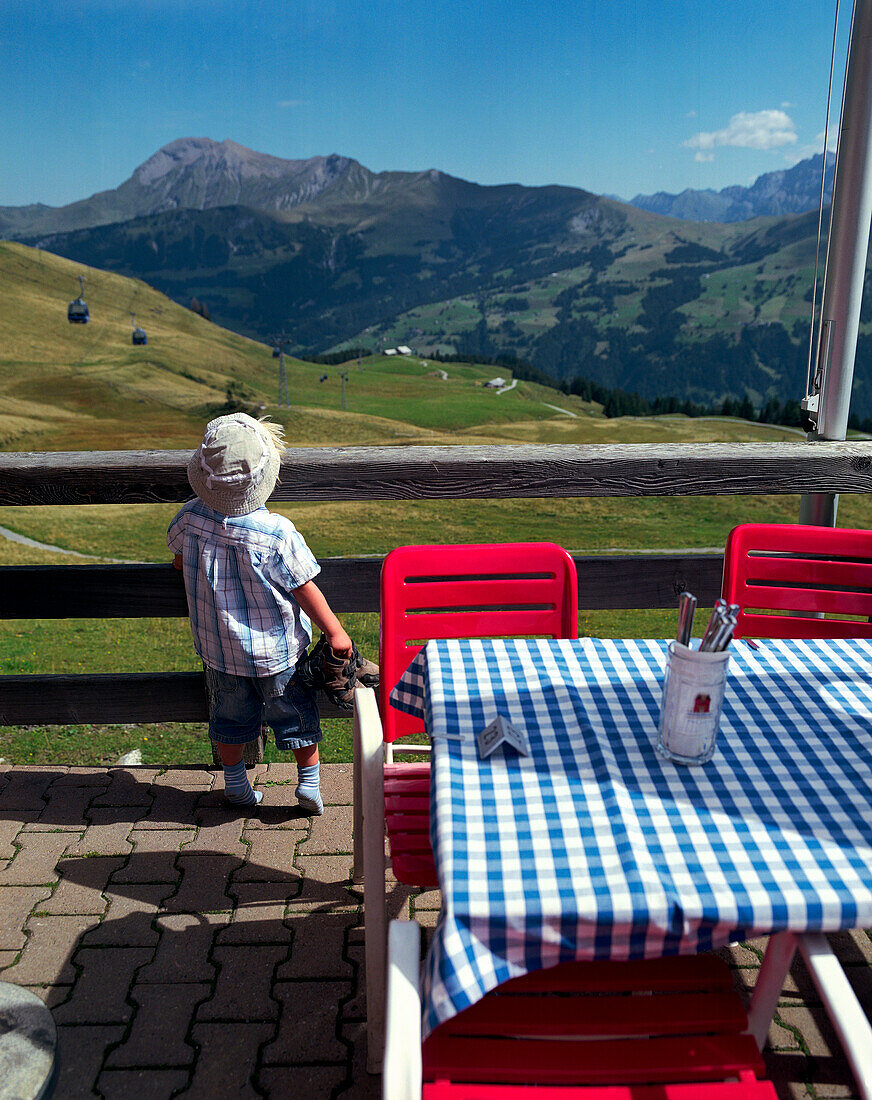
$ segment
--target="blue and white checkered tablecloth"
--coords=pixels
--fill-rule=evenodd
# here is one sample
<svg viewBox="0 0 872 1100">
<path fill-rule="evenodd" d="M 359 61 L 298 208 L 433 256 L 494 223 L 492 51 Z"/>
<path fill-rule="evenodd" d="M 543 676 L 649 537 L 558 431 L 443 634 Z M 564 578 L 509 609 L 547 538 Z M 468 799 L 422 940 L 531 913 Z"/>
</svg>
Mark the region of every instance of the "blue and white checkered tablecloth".
<svg viewBox="0 0 872 1100">
<path fill-rule="evenodd" d="M 872 645 L 867 641 L 761 641 L 756 651 L 744 642 L 734 643 L 715 758 L 700 768 L 665 763 L 655 752 L 666 641 L 571 640 L 469 640 L 429 642 L 390 695 L 395 706 L 424 718 L 433 740 L 431 836 L 444 903 L 424 969 L 425 1033 L 511 977 L 573 958 L 630 958 L 691 953 L 778 930 L 822 931 L 872 926 Z M 475 735 L 501 713 L 528 736 L 532 754 L 526 758 L 503 746 L 485 761 L 478 758 Z"/>
</svg>

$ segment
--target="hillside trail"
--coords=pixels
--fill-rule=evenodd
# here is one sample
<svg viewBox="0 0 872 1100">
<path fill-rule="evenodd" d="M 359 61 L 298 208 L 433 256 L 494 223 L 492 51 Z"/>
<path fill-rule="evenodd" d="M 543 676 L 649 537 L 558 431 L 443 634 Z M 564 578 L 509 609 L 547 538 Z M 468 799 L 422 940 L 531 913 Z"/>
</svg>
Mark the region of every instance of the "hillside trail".
<svg viewBox="0 0 872 1100">
<path fill-rule="evenodd" d="M 77 551 L 38 541 L 4 527 L 0 526 L 0 537 L 14 543 L 36 549 L 58 553 L 89 561 L 105 562 L 112 564 L 141 564 L 130 560 L 105 557 L 95 554 L 85 554 Z"/>
</svg>

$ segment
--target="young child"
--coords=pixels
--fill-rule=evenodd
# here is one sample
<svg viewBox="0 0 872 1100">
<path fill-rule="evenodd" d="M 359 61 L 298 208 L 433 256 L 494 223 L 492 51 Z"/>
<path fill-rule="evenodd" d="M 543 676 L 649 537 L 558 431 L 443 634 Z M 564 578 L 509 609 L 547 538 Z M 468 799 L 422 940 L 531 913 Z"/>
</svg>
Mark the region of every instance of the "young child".
<svg viewBox="0 0 872 1100">
<path fill-rule="evenodd" d="M 183 573 L 194 644 L 204 663 L 211 700 L 210 733 L 223 763 L 226 799 L 237 805 L 255 806 L 264 796 L 248 782 L 242 745 L 259 737 L 262 719 L 274 730 L 277 748 L 292 750 L 298 764 L 298 784 L 295 795 L 300 806 L 315 816 L 324 812 L 319 787 L 320 718 L 314 693 L 295 679 L 295 665 L 311 641 L 310 619 L 320 627 L 337 656 L 351 656 L 352 642 L 313 580 L 321 568 L 292 522 L 264 507 L 278 479 L 284 442 L 282 426 L 235 412 L 212 420 L 188 465 L 188 479 L 197 497 L 182 507 L 170 524 L 166 541 Z"/>
</svg>

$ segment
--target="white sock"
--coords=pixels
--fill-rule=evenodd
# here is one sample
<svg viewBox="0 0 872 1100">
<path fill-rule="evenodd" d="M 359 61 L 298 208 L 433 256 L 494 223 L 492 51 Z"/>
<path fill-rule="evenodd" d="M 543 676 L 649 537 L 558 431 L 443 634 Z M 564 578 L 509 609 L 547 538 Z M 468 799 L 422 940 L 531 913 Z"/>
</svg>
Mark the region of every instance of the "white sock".
<svg viewBox="0 0 872 1100">
<path fill-rule="evenodd" d="M 298 765 L 298 784 L 295 795 L 301 807 L 317 815 L 323 814 L 323 803 L 319 789 L 320 761 L 306 767 Z"/>
</svg>

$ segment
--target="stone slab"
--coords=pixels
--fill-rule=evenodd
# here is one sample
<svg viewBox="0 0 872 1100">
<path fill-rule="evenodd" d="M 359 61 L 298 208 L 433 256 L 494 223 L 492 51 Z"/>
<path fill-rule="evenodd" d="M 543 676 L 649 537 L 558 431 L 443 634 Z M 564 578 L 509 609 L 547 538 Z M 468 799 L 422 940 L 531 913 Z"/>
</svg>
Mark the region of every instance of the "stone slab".
<svg viewBox="0 0 872 1100">
<path fill-rule="evenodd" d="M 156 921 L 161 934 L 159 943 L 152 961 L 142 969 L 137 978 L 139 983 L 212 982 L 215 976 L 215 965 L 210 958 L 215 934 L 229 921 L 230 912 L 221 914 L 163 914 Z"/>
<path fill-rule="evenodd" d="M 181 872 L 175 864 L 183 845 L 194 838 L 194 828 L 176 828 L 170 829 L 133 831 L 130 835 L 135 849 L 123 867 L 114 873 L 111 880 L 113 884 L 128 883 L 158 883 L 162 882 L 177 883 L 181 880 Z"/>
<path fill-rule="evenodd" d="M 295 896 L 298 887 L 296 882 L 275 883 L 264 882 L 233 883 L 228 890 L 236 903 L 230 923 L 216 935 L 216 944 L 291 944 L 293 933 L 284 918 L 289 901 Z"/>
<path fill-rule="evenodd" d="M 252 1021 L 244 1023 L 223 1022 L 194 1024 L 192 1038 L 198 1049 L 197 1059 L 190 1087 L 178 1095 L 178 1100 L 215 1100 L 219 1097 L 231 1097 L 235 1100 L 255 1100 L 264 1093 L 255 1086 L 259 1048 L 273 1035 L 274 1025 L 270 1022 L 260 1023 Z M 287 1100 L 296 1096 L 305 1097 L 309 1100 L 330 1096 L 329 1092 L 298 1093 L 289 1088 L 289 1082 L 286 1075 L 282 1081 L 276 1081 L 275 1091 L 268 1090 L 266 1095 Z M 228 1050 L 233 1052 L 233 1058 L 226 1057 Z"/>
<path fill-rule="evenodd" d="M 129 1033 L 122 1044 L 111 1051 L 105 1063 L 107 1068 L 154 1066 L 158 1068 L 191 1066 L 197 1054 L 194 1047 L 187 1039 L 190 1021 L 198 1005 L 209 995 L 210 985 L 206 983 L 173 983 L 164 985 L 135 985 L 130 992 L 130 998 L 137 1006 Z"/>
<path fill-rule="evenodd" d="M 218 975 L 212 997 L 198 1007 L 196 1021 L 252 1021 L 277 1019 L 280 1005 L 271 995 L 275 971 L 278 965 L 289 954 L 286 946 L 244 946 L 217 946 L 213 952 L 213 957 L 218 966 Z"/>
<path fill-rule="evenodd" d="M 54 1095 L 60 1100 L 94 1100 L 93 1086 L 101 1069 L 107 1048 L 119 1042 L 124 1034 L 124 1027 L 119 1025 L 93 1026 L 74 1026 L 66 1025 L 58 1028 L 59 1060 L 59 1075 Z"/>
<path fill-rule="evenodd" d="M 108 903 L 103 893 L 113 872 L 124 864 L 124 856 L 98 856 L 90 858 L 61 859 L 57 865 L 60 879 L 50 898 L 40 904 L 40 911 L 50 914 L 88 914 L 103 915 Z"/>
<path fill-rule="evenodd" d="M 57 1049 L 57 1031 L 51 1012 L 40 999 L 28 991 L 5 981 L 0 981 L 0 1019 L 2 1023 L 0 1030 L 0 1096 L 23 1099 L 38 1097 L 47 1086 L 54 1072 Z"/>
<path fill-rule="evenodd" d="M 26 924 L 27 941 L 17 962 L 2 973 L 5 980 L 21 984 L 48 984 L 57 983 L 68 984 L 77 980 L 77 972 L 71 961 L 81 935 L 95 924 L 95 918 L 90 915 L 58 916 L 30 917 Z"/>
<path fill-rule="evenodd" d="M 249 847 L 248 860 L 234 875 L 234 883 L 255 881 L 270 882 L 297 882 L 300 878 L 300 872 L 294 865 L 296 854 L 296 846 L 300 838 L 296 831 L 286 830 L 246 830 L 245 836 Z"/>
<path fill-rule="evenodd" d="M 64 832 L 20 833 L 16 843 L 20 846 L 15 855 L 4 870 L 0 872 L 0 886 L 19 885 L 27 886 L 42 885 L 53 882 L 58 878 L 56 864 L 71 842 L 76 839 L 76 834 Z"/>
<path fill-rule="evenodd" d="M 277 982 L 273 988 L 273 995 L 281 1005 L 278 1031 L 275 1039 L 263 1049 L 263 1065 L 323 1062 L 345 1062 L 348 1049 L 336 1036 L 340 1002 L 350 994 L 350 983 L 328 982 Z"/>
<path fill-rule="evenodd" d="M 170 1069 L 162 1070 L 152 1068 L 148 1069 L 112 1070 L 103 1071 L 97 1081 L 97 1094 L 104 1100 L 171 1100 L 189 1081 L 189 1071 L 182 1069 Z"/>
<path fill-rule="evenodd" d="M 85 933 L 81 940 L 82 946 L 116 946 L 155 947 L 161 933 L 155 922 L 162 902 L 173 890 L 172 884 L 142 885 L 138 884 L 128 884 L 107 889 L 108 907 L 101 922 Z"/>
<path fill-rule="evenodd" d="M 27 939 L 24 929 L 31 912 L 46 898 L 50 896 L 52 891 L 51 885 L 0 887 L 0 949 L 18 951 L 25 946 Z"/>
<path fill-rule="evenodd" d="M 280 966 L 276 976 L 278 980 L 309 979 L 351 981 L 354 976 L 354 965 L 347 957 L 346 949 L 348 932 L 357 919 L 356 913 L 322 913 L 305 910 L 295 910 L 293 906 L 286 919 L 293 932 L 293 948 L 289 959 Z"/>
</svg>

